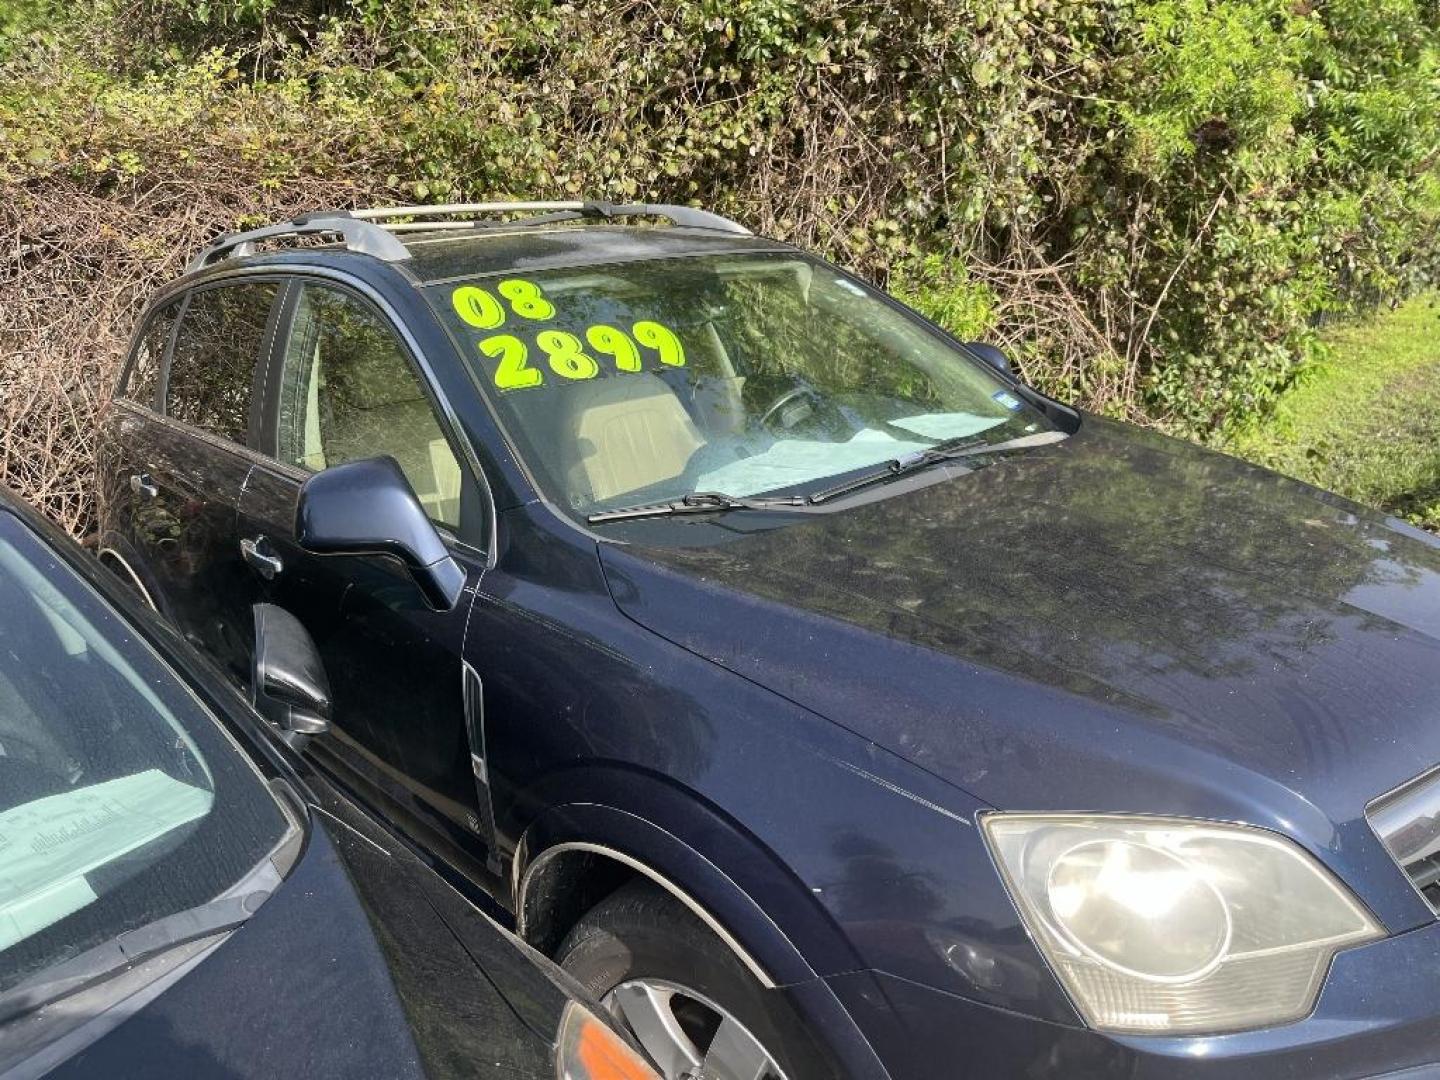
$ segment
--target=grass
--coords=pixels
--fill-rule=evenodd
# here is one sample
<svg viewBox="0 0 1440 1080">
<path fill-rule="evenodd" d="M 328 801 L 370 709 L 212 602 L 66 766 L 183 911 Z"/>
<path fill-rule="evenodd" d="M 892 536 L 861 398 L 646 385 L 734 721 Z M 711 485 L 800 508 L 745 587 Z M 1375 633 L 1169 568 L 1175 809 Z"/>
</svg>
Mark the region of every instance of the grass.
<svg viewBox="0 0 1440 1080">
<path fill-rule="evenodd" d="M 1326 359 L 1305 372 L 1294 388 L 1284 393 L 1272 418 L 1230 436 L 1224 448 L 1234 454 L 1440 532 L 1440 296 L 1429 294 L 1362 321 L 1325 329 Z"/>
</svg>

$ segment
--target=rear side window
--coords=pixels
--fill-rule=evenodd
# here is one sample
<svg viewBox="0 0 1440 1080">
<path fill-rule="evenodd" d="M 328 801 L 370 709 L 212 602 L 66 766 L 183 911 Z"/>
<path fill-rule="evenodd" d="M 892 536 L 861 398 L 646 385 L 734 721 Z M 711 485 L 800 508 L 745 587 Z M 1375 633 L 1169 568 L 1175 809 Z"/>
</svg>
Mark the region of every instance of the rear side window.
<svg viewBox="0 0 1440 1080">
<path fill-rule="evenodd" d="M 222 286 L 192 294 L 174 342 L 166 389 L 166 411 L 169 416 L 236 442 L 245 442 L 250 408 L 252 381 L 269 314 L 279 287 L 274 282 Z"/>
<path fill-rule="evenodd" d="M 176 299 L 155 312 L 150 318 L 138 343 L 118 395 L 148 407 L 155 407 L 159 384 L 160 370 L 166 346 L 180 309 L 181 301 Z"/>
</svg>

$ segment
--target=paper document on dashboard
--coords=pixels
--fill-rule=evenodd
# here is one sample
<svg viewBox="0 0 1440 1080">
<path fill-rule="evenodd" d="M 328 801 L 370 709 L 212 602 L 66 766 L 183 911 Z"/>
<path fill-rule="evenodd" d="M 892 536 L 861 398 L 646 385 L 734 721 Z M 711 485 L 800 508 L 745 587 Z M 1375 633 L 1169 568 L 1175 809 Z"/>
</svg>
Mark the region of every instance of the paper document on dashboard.
<svg viewBox="0 0 1440 1080">
<path fill-rule="evenodd" d="M 0 813 L 0 951 L 96 900 L 85 874 L 209 812 L 214 794 L 176 780 L 156 768 L 131 775 L 38 799 Z"/>
</svg>

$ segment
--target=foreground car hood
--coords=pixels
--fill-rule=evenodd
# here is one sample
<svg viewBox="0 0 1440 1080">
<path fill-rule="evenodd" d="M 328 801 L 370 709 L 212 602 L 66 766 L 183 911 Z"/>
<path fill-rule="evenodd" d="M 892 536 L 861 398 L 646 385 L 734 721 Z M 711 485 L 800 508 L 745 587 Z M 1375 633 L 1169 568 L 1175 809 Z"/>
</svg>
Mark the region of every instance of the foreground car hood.
<svg viewBox="0 0 1440 1080">
<path fill-rule="evenodd" d="M 182 1076 L 190 1080 L 244 1080 L 288 1076 L 337 1080 L 423 1080 L 426 1075 L 405 1013 L 368 920 L 326 832 L 317 824 L 310 834 L 305 853 L 282 884 L 257 912 L 194 968 L 124 1022 L 46 1075 L 55 1080 L 148 1080 L 160 1076 Z"/>
<path fill-rule="evenodd" d="M 1358 820 L 1367 801 L 1440 759 L 1440 546 L 1425 534 L 1233 459 L 1124 426 L 1089 418 L 1073 438 L 998 464 L 854 509 L 748 535 L 731 533 L 755 520 L 731 514 L 724 526 L 654 523 L 654 529 L 698 528 L 728 540 L 704 547 L 649 547 L 640 529 L 629 546 L 601 544 L 601 558 L 619 607 L 651 630 L 800 703 L 1000 808 L 1179 813 L 1244 820 L 1307 835 L 1317 847 L 1336 847 L 1335 823 Z"/>
</svg>

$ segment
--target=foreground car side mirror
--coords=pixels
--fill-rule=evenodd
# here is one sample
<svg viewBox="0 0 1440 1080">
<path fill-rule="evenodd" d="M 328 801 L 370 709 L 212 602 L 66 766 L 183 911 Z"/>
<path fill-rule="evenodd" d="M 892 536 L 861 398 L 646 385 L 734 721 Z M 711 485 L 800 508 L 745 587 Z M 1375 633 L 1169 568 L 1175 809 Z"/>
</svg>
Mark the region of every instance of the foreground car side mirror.
<svg viewBox="0 0 1440 1080">
<path fill-rule="evenodd" d="M 994 368 L 1007 376 L 1014 377 L 1015 373 L 1012 365 L 1006 354 L 999 347 L 983 342 L 963 342 L 964 347 Z"/>
<path fill-rule="evenodd" d="M 253 606 L 255 642 L 251 681 L 251 700 L 258 713 L 278 728 L 284 741 L 298 751 L 309 738 L 328 731 L 332 708 L 330 686 L 318 649 L 303 625 L 287 611 L 274 605 L 260 603 Z"/>
<path fill-rule="evenodd" d="M 296 516 L 295 537 L 301 548 L 315 554 L 388 555 L 402 561 L 430 607 L 441 612 L 455 608 L 465 584 L 465 572 L 451 556 L 396 461 L 387 455 L 338 464 L 310 476 L 301 486 Z"/>
</svg>

